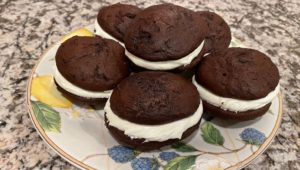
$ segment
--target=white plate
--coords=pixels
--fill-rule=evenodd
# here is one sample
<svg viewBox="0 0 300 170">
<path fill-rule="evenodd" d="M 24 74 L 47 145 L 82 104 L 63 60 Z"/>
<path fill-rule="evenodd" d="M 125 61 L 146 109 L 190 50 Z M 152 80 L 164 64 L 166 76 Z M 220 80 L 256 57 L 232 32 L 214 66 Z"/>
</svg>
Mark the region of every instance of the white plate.
<svg viewBox="0 0 300 170">
<path fill-rule="evenodd" d="M 268 147 L 275 135 L 281 121 L 282 115 L 282 97 L 280 93 L 274 100 L 268 112 L 263 116 L 254 120 L 236 123 L 221 120 L 216 118 L 207 122 L 203 118 L 199 129 L 189 138 L 181 143 L 181 147 L 174 146 L 151 152 L 139 152 L 120 146 L 109 133 L 104 124 L 102 109 L 92 109 L 88 106 L 82 107 L 74 104 L 70 107 L 66 108 L 55 107 L 48 105 L 43 101 L 39 101 L 31 94 L 32 82 L 36 77 L 47 76 L 51 76 L 54 59 L 59 43 L 53 46 L 43 55 L 33 71 L 29 80 L 27 91 L 27 102 L 30 116 L 35 127 L 45 142 L 61 156 L 74 165 L 82 169 L 99 169 L 101 170 L 130 169 L 134 166 L 140 165 L 144 168 L 165 169 L 195 167 L 197 163 L 205 168 L 210 166 L 219 165 L 231 169 L 239 169 L 245 166 L 258 156 Z M 163 160 L 160 155 L 166 155 L 166 152 L 173 152 L 169 155 L 180 155 L 180 156 L 168 161 Z M 119 156 L 108 154 L 108 150 L 118 152 Z M 240 46 L 239 42 L 235 40 L 232 43 L 233 46 Z M 121 156 L 126 163 L 117 163 Z M 141 159 L 141 157 L 147 157 L 147 159 Z M 89 26 L 88 30 L 93 30 Z M 126 156 L 131 159 L 126 160 Z"/>
</svg>

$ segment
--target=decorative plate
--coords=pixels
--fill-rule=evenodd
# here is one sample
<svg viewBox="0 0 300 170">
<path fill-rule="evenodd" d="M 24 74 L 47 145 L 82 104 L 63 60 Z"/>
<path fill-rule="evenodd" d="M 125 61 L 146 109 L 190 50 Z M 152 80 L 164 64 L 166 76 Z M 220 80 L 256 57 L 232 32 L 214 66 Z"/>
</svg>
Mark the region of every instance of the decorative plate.
<svg viewBox="0 0 300 170">
<path fill-rule="evenodd" d="M 192 136 L 181 142 L 159 150 L 150 152 L 142 152 L 122 146 L 116 142 L 105 127 L 103 117 L 103 108 L 97 109 L 87 105 L 76 105 L 62 96 L 56 89 L 52 75 L 52 66 L 55 62 L 54 57 L 60 43 L 64 40 L 73 35 L 93 35 L 89 30 L 93 30 L 92 26 L 77 30 L 66 36 L 59 42 L 53 46 L 43 55 L 33 71 L 29 80 L 27 91 L 27 102 L 31 119 L 38 132 L 45 142 L 61 156 L 71 163 L 79 168 L 84 169 L 117 170 L 125 169 L 144 170 L 155 170 L 159 169 L 172 170 L 201 169 L 239 169 L 245 166 L 262 153 L 266 149 L 273 139 L 280 124 L 282 116 L 282 98 L 281 93 L 274 99 L 268 112 L 263 116 L 254 120 L 236 123 L 215 118 L 208 121 L 202 119 L 200 127 Z M 231 46 L 241 46 L 237 40 L 233 40 Z"/>
</svg>

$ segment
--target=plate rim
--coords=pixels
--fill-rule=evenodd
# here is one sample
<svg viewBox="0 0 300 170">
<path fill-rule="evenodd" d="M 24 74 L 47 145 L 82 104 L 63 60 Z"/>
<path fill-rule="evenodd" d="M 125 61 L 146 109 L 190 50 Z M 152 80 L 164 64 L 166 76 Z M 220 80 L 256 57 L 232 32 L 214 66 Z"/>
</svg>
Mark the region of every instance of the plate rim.
<svg viewBox="0 0 300 170">
<path fill-rule="evenodd" d="M 57 42 L 48 47 L 38 60 L 35 65 L 32 69 L 27 83 L 26 92 L 26 104 L 28 112 L 28 113 L 33 124 L 39 135 L 47 145 L 49 147 L 53 150 L 60 156 L 73 165 L 78 168 L 83 169 L 92 170 L 96 170 L 96 169 L 75 158 L 67 153 L 61 148 L 59 147 L 51 140 L 38 122 L 35 116 L 32 105 L 31 100 L 31 88 L 32 80 L 38 66 L 42 61 L 50 50 L 60 43 L 60 39 Z M 241 161 L 225 169 L 228 170 L 241 169 L 248 165 L 266 150 L 270 145 L 276 135 L 281 124 L 283 113 L 283 97 L 281 89 L 280 91 L 276 97 L 278 97 L 279 103 L 278 115 L 276 121 L 275 125 L 270 134 L 266 139 L 253 154 Z M 86 28 L 89 26 L 84 26 L 86 27 L 82 27 L 82 28 Z"/>
</svg>

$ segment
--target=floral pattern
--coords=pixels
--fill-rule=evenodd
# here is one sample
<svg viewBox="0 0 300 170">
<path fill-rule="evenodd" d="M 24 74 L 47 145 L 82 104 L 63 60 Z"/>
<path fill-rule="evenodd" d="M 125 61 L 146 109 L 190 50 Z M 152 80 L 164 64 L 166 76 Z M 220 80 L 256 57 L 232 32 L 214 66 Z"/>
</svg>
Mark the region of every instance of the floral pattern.
<svg viewBox="0 0 300 170">
<path fill-rule="evenodd" d="M 264 142 L 266 138 L 264 133 L 261 132 L 256 129 L 252 128 L 246 128 L 240 135 L 241 139 L 245 142 L 249 144 L 256 145 L 260 145 Z"/>
<path fill-rule="evenodd" d="M 169 161 L 179 156 L 180 155 L 175 152 L 162 152 L 159 154 L 159 158 L 164 161 Z"/>
<path fill-rule="evenodd" d="M 113 147 L 108 149 L 108 154 L 115 162 L 120 163 L 125 163 L 130 161 L 134 159 L 135 159 L 135 158 L 139 153 L 139 152 L 127 147 L 121 146 L 115 146 Z"/>
<path fill-rule="evenodd" d="M 108 155 L 117 163 L 122 163 L 131 162 L 131 167 L 135 170 L 150 170 L 157 169 L 160 167 L 166 170 L 184 170 L 193 168 L 196 169 L 224 169 L 230 166 L 230 164 L 214 159 L 200 158 L 199 156 L 206 155 L 204 154 L 218 155 L 234 153 L 238 152 L 245 148 L 248 145 L 261 145 L 265 139 L 265 135 L 261 132 L 256 129 L 252 128 L 245 128 L 240 135 L 241 140 L 245 142 L 243 146 L 237 149 L 231 149 L 224 146 L 225 139 L 224 138 L 219 130 L 213 126 L 212 122 L 206 121 L 208 122 L 203 123 L 201 127 L 202 137 L 205 142 L 209 144 L 218 146 L 222 148 L 227 151 L 221 152 L 211 152 L 203 151 L 189 144 L 182 142 L 175 143 L 171 147 L 176 151 L 162 151 L 157 155 L 159 156 L 153 155 L 151 159 L 150 157 L 142 157 L 142 152 L 126 147 L 119 145 L 108 149 Z M 191 153 L 187 155 L 186 153 Z"/>
<path fill-rule="evenodd" d="M 145 157 L 135 158 L 131 163 L 131 166 L 133 170 L 158 170 L 159 166 L 157 161 L 156 160 L 156 159 Z"/>
</svg>

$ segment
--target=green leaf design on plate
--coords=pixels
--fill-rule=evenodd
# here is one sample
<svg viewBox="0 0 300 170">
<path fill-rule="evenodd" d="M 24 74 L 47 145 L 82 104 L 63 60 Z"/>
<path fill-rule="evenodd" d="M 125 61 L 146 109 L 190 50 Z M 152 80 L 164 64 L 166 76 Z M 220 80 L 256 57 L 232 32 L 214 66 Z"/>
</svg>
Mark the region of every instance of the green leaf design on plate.
<svg viewBox="0 0 300 170">
<path fill-rule="evenodd" d="M 205 142 L 216 145 L 223 145 L 224 143 L 224 138 L 218 129 L 213 126 L 210 122 L 206 122 L 201 126 L 202 136 Z"/>
<path fill-rule="evenodd" d="M 174 144 L 173 143 L 172 148 L 173 148 L 177 151 L 182 152 L 192 152 L 197 151 L 197 149 L 190 145 L 182 142 L 178 142 Z"/>
<path fill-rule="evenodd" d="M 194 155 L 190 156 L 183 156 L 177 157 L 169 161 L 167 165 L 164 168 L 164 170 L 186 170 L 190 168 L 191 166 L 195 164 L 195 161 L 197 157 L 197 155 Z"/>
<path fill-rule="evenodd" d="M 49 106 L 39 101 L 31 101 L 33 106 L 33 110 L 36 117 L 39 123 L 45 131 L 54 132 L 60 132 L 61 124 L 61 119 L 59 113 L 60 112 L 58 112 Z"/>
</svg>

